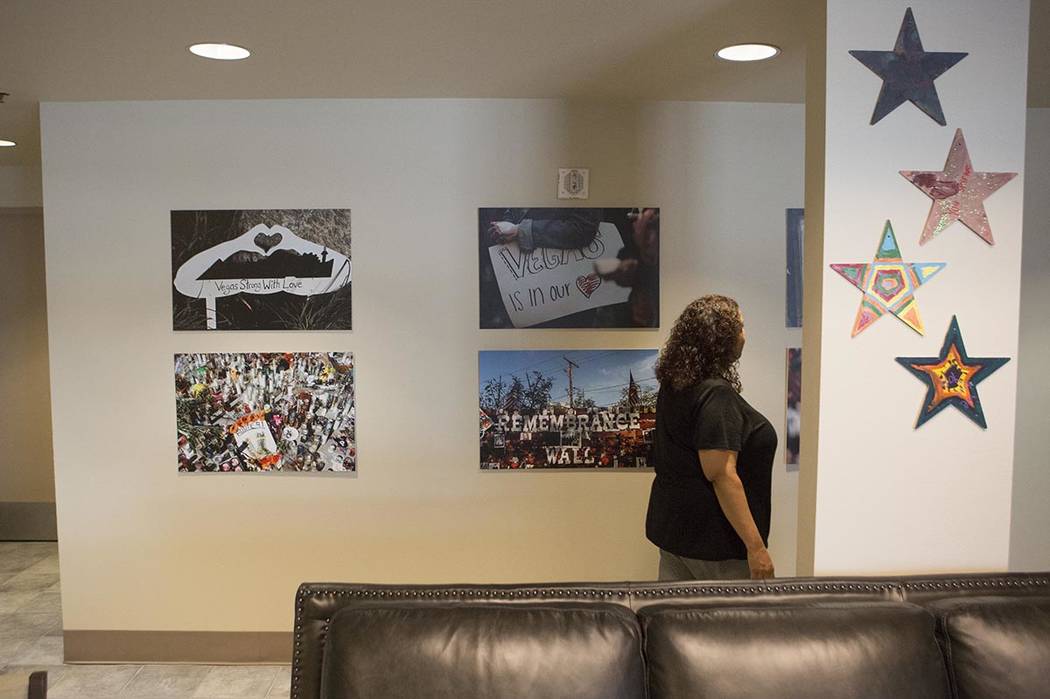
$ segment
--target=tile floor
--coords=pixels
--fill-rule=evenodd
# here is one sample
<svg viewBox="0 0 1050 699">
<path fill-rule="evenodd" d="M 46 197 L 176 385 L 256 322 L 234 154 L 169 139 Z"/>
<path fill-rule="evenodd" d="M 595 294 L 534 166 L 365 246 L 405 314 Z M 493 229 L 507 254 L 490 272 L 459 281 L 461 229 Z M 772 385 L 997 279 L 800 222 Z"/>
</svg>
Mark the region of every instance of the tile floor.
<svg viewBox="0 0 1050 699">
<path fill-rule="evenodd" d="M 288 697 L 290 693 L 290 668 L 286 666 L 127 665 L 64 665 L 57 544 L 51 543 L 0 542 L 0 699 L 24 699 L 29 672 L 47 669 L 49 681 L 48 699 L 111 697 L 134 699 L 262 699 L 270 697 Z"/>
</svg>

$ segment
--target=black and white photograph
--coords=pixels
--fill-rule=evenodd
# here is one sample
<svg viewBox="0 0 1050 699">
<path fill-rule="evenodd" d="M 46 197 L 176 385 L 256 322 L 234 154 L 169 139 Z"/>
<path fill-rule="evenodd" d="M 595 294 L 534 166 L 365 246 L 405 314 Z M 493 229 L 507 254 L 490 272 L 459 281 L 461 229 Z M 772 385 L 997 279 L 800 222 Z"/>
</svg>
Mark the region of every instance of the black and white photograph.
<svg viewBox="0 0 1050 699">
<path fill-rule="evenodd" d="M 356 472 L 356 416 L 353 354 L 345 352 L 324 353 L 207 353 L 175 354 L 174 363 L 176 402 L 178 470 L 182 472 Z"/>
<path fill-rule="evenodd" d="M 266 210 L 184 210 L 171 212 L 173 299 L 173 329 L 179 330 L 351 330 L 351 230 L 349 209 L 270 209 Z"/>
<path fill-rule="evenodd" d="M 785 430 L 786 438 L 784 447 L 785 463 L 789 471 L 798 470 L 799 464 L 801 421 L 802 359 L 802 348 L 788 348 L 786 352 L 786 397 Z"/>
<path fill-rule="evenodd" d="M 479 208 L 479 288 L 480 328 L 485 329 L 512 328 L 653 328 L 659 325 L 659 285 L 660 208 Z"/>
</svg>

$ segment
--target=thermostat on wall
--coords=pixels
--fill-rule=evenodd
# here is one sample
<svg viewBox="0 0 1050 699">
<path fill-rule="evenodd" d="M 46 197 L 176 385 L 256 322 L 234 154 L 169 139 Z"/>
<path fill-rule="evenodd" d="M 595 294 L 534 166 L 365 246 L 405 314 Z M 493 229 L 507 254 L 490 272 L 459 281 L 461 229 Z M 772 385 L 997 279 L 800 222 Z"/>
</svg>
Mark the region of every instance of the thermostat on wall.
<svg viewBox="0 0 1050 699">
<path fill-rule="evenodd" d="M 589 195 L 589 168 L 559 168 L 558 173 L 558 199 L 588 199 Z"/>
</svg>

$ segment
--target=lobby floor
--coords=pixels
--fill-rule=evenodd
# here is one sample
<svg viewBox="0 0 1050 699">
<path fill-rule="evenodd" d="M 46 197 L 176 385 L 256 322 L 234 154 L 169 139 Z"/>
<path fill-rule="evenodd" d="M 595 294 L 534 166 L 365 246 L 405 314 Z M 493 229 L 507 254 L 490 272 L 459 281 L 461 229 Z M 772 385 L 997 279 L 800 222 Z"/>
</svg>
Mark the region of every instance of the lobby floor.
<svg viewBox="0 0 1050 699">
<path fill-rule="evenodd" d="M 63 661 L 61 605 L 57 545 L 53 543 L 0 542 L 0 699 L 24 699 L 28 675 L 34 670 L 47 670 L 49 680 L 48 699 L 110 697 L 134 699 L 199 699 L 288 697 L 290 693 L 290 668 L 286 666 L 128 665 L 64 665 Z"/>
</svg>

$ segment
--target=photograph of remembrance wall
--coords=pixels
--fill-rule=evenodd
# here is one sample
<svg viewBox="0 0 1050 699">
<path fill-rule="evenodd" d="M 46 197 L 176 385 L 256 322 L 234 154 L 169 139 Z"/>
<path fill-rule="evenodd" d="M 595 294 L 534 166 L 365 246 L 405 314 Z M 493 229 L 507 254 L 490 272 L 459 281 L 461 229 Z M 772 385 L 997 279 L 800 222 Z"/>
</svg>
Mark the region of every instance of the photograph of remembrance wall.
<svg viewBox="0 0 1050 699">
<path fill-rule="evenodd" d="M 480 449 L 481 468 L 487 470 L 512 469 L 617 469 L 650 467 L 649 455 L 655 423 L 656 383 L 654 368 L 658 350 L 590 350 L 548 351 L 483 351 L 479 353 Z"/>
</svg>

